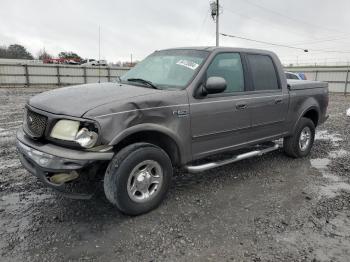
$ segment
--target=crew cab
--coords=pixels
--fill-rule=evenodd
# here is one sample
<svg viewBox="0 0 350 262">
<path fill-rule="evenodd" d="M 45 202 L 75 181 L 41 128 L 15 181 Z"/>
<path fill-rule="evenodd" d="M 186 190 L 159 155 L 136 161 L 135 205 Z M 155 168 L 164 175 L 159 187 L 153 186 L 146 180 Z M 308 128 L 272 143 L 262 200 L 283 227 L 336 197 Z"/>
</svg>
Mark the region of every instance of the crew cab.
<svg viewBox="0 0 350 262">
<path fill-rule="evenodd" d="M 26 103 L 23 127 L 17 131 L 17 145 L 22 165 L 47 185 L 68 196 L 78 198 L 89 198 L 93 192 L 71 192 L 71 188 L 80 189 L 80 183 L 103 181 L 105 197 L 121 211 L 130 215 L 136 215 L 150 211 L 159 205 L 164 198 L 171 182 L 174 167 L 181 168 L 189 172 L 198 173 L 247 158 L 260 155 L 283 147 L 285 153 L 294 158 L 308 156 L 314 142 L 315 128 L 327 119 L 328 93 L 327 83 L 312 81 L 287 81 L 283 68 L 277 56 L 269 51 L 249 49 L 217 47 L 192 47 L 156 51 L 126 73 L 116 83 L 97 83 L 61 88 L 38 94 Z"/>
</svg>

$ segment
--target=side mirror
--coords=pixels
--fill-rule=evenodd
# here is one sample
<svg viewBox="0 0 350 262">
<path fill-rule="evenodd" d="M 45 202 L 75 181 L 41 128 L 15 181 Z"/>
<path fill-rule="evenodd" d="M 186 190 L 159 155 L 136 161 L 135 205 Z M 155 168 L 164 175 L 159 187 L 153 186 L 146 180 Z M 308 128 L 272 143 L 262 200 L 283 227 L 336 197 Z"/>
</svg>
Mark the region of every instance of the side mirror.
<svg viewBox="0 0 350 262">
<path fill-rule="evenodd" d="M 205 85 L 205 88 L 204 88 L 208 95 L 209 94 L 214 94 L 223 92 L 227 88 L 227 84 L 225 79 L 221 77 L 217 77 L 213 76 L 208 78 Z"/>
</svg>

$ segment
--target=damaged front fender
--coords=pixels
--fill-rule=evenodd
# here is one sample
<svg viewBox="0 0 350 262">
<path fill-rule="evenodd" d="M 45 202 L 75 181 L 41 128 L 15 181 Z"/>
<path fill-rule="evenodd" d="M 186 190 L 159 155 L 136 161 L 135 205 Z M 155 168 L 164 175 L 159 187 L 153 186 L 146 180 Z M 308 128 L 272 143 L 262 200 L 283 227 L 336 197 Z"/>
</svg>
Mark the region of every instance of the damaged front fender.
<svg viewBox="0 0 350 262">
<path fill-rule="evenodd" d="M 148 132 L 152 131 L 161 133 L 171 138 L 177 145 L 183 161 L 189 161 L 191 157 L 190 112 L 186 90 L 171 91 L 165 90 L 160 91 L 155 94 L 137 97 L 130 101 L 126 101 L 115 103 L 105 104 L 86 113 L 85 117 L 98 121 L 101 127 L 101 141 L 103 144 L 116 145 L 121 142 L 129 136 L 137 133 Z"/>
</svg>

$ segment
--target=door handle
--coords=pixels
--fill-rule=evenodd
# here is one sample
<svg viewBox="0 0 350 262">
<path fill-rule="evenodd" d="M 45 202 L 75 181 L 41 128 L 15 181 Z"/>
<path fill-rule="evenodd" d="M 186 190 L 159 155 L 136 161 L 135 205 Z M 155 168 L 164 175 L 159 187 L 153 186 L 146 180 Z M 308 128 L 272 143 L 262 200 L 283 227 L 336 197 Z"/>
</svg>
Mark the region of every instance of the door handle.
<svg viewBox="0 0 350 262">
<path fill-rule="evenodd" d="M 282 103 L 283 99 L 275 99 L 274 103 L 277 104 L 278 104 Z"/>
<path fill-rule="evenodd" d="M 236 109 L 242 110 L 247 108 L 247 104 L 239 103 L 240 104 L 236 104 Z"/>
</svg>

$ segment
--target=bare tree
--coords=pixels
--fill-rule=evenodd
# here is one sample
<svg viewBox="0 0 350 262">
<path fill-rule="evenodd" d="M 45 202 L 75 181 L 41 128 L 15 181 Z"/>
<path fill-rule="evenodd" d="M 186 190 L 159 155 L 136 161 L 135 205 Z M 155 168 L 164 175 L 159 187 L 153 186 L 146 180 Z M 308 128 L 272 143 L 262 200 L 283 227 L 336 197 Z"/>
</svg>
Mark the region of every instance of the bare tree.
<svg viewBox="0 0 350 262">
<path fill-rule="evenodd" d="M 44 48 L 40 50 L 37 55 L 38 59 L 41 60 L 51 59 L 54 57 L 48 53 L 45 49 L 46 48 Z"/>
</svg>

